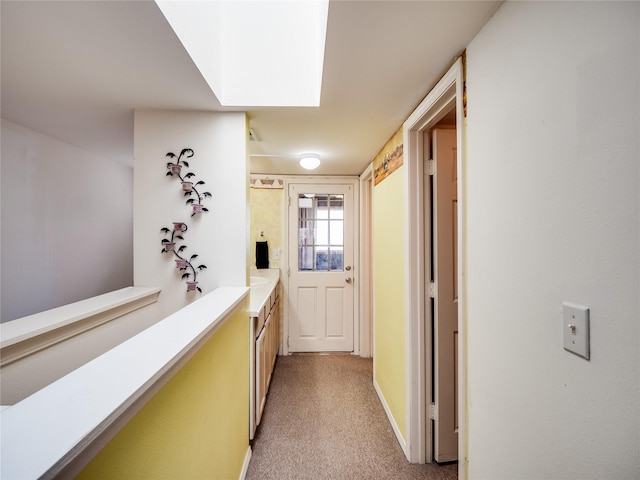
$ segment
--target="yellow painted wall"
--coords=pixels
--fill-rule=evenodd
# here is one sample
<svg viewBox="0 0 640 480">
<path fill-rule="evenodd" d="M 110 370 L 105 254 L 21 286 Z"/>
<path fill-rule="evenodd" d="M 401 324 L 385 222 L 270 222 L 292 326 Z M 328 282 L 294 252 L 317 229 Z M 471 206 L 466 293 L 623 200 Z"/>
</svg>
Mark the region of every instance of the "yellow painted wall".
<svg viewBox="0 0 640 480">
<path fill-rule="evenodd" d="M 270 268 L 279 268 L 281 264 L 279 260 L 275 260 L 274 255 L 274 250 L 278 249 L 282 252 L 282 227 L 283 205 L 283 189 L 266 189 L 250 188 L 250 208 L 251 212 L 250 225 L 250 266 L 255 268 L 255 240 L 262 230 L 268 238 L 269 252 Z"/>
<path fill-rule="evenodd" d="M 238 479 L 248 447 L 249 417 L 249 324 L 247 314 L 248 298 L 234 312 L 224 325 L 214 335 L 169 381 L 104 448 L 76 478 L 83 479 L 153 479 Z"/>
<path fill-rule="evenodd" d="M 373 194 L 373 267 L 374 349 L 374 377 L 403 437 L 406 438 L 406 356 L 405 333 L 405 248 L 404 173 L 405 165 L 399 168 L 375 186 Z M 393 138 L 376 158 L 385 155 L 387 151 L 396 151 L 397 147 Z"/>
</svg>

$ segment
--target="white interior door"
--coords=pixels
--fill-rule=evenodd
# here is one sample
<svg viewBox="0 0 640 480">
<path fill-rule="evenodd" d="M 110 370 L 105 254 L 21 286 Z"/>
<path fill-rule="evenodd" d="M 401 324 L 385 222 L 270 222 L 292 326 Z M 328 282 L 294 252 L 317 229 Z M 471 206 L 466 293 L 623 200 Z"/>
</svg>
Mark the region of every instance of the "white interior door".
<svg viewBox="0 0 640 480">
<path fill-rule="evenodd" d="M 439 462 L 457 461 L 458 455 L 457 368 L 458 328 L 457 243 L 457 192 L 456 129 L 433 129 L 432 134 L 432 148 L 434 164 L 433 195 L 433 270 L 435 287 L 434 324 L 434 394 L 435 404 L 434 427 L 434 459 Z"/>
<path fill-rule="evenodd" d="M 289 189 L 289 326 L 288 339 L 290 352 L 306 352 L 353 351 L 354 339 L 354 187 L 350 185 L 318 184 L 290 184 Z"/>
</svg>

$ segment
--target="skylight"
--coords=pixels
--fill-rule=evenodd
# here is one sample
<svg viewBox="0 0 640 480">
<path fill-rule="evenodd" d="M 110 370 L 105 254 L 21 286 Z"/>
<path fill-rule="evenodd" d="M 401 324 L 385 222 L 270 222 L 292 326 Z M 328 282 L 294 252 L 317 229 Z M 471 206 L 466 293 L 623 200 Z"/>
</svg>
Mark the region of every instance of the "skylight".
<svg viewBox="0 0 640 480">
<path fill-rule="evenodd" d="M 240 1 L 222 0 L 196 1 L 156 0 L 158 6 L 222 105 L 247 107 L 260 106 L 319 106 L 320 100 L 328 9 L 328 0 L 244 0 Z"/>
</svg>

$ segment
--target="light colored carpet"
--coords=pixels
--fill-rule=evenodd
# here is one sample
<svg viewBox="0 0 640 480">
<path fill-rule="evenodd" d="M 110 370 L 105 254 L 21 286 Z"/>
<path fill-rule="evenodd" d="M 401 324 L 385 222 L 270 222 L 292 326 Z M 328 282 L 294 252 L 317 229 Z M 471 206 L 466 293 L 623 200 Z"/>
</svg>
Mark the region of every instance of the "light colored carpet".
<svg viewBox="0 0 640 480">
<path fill-rule="evenodd" d="M 457 479 L 457 465 L 413 465 L 408 463 L 395 436 L 372 384 L 372 360 L 348 355 L 294 355 L 278 358 L 263 417 L 253 444 L 253 451 L 246 478 L 250 480 L 363 479 L 419 479 L 450 480 Z"/>
</svg>

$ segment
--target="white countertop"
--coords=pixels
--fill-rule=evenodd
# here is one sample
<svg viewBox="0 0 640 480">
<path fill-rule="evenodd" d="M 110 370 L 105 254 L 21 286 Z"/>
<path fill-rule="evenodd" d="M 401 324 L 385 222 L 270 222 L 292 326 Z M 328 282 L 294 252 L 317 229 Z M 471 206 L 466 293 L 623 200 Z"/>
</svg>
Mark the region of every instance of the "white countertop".
<svg viewBox="0 0 640 480">
<path fill-rule="evenodd" d="M 280 269 L 276 268 L 264 269 L 256 269 L 252 268 L 250 271 L 250 277 L 260 277 L 266 279 L 268 282 L 257 285 L 250 286 L 250 304 L 249 313 L 251 317 L 258 317 L 261 309 L 262 309 L 269 298 L 271 293 L 279 281 Z"/>
</svg>

